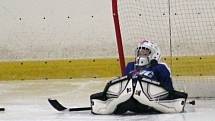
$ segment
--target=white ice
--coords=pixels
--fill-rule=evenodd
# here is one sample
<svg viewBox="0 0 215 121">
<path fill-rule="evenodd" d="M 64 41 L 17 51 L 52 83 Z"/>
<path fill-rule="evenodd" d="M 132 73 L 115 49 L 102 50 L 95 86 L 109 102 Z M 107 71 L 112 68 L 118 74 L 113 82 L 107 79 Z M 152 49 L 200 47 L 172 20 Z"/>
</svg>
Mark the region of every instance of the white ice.
<svg viewBox="0 0 215 121">
<path fill-rule="evenodd" d="M 98 121 L 102 120 L 107 121 L 215 121 L 215 99 L 196 99 L 196 105 L 186 105 L 184 113 L 172 114 L 141 115 L 123 115 L 119 116 L 113 115 L 93 115 L 90 111 L 74 112 L 58 112 L 50 106 L 47 100 L 49 98 L 55 98 L 65 106 L 70 108 L 75 107 L 85 107 L 90 105 L 89 100 L 90 94 L 102 91 L 108 79 L 72 79 L 70 80 L 38 80 L 30 81 L 32 80 L 24 81 L 0 81 L 0 107 L 4 107 L 6 109 L 4 112 L 0 112 L 0 121 Z"/>
</svg>

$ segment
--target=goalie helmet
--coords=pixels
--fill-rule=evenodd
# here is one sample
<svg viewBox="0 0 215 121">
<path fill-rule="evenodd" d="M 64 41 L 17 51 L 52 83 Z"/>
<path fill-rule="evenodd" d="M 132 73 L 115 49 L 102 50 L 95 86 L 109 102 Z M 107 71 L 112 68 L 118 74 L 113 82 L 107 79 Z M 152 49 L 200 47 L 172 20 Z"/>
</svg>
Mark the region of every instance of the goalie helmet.
<svg viewBox="0 0 215 121">
<path fill-rule="evenodd" d="M 160 50 L 157 45 L 157 44 L 151 42 L 146 40 L 143 41 L 141 41 L 138 45 L 136 50 L 135 63 L 136 66 L 144 66 L 148 64 L 153 60 L 156 60 L 158 63 L 160 60 L 161 55 Z"/>
</svg>

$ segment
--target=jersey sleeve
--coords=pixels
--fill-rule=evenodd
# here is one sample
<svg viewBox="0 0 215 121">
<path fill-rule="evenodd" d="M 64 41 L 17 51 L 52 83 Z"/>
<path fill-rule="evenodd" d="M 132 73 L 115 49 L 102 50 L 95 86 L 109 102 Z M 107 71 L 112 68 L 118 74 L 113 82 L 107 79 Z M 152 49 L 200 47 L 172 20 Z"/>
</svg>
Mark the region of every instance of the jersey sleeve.
<svg viewBox="0 0 215 121">
<path fill-rule="evenodd" d="M 158 70 L 157 77 L 158 80 L 165 89 L 170 90 L 168 91 L 174 90 L 173 86 L 170 72 L 167 66 L 163 64 L 159 64 L 159 69 L 156 70 Z"/>
</svg>

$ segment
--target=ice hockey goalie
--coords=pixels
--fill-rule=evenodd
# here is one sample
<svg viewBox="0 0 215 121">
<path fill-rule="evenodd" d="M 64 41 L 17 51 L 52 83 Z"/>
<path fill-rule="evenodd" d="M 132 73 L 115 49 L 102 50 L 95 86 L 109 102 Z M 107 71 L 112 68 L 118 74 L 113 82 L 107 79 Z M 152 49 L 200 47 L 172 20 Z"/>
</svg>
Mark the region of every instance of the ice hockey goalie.
<svg viewBox="0 0 215 121">
<path fill-rule="evenodd" d="M 173 87 L 169 70 L 165 64 L 159 62 L 160 58 L 160 51 L 156 44 L 148 41 L 143 41 L 137 46 L 136 53 L 135 62 L 129 62 L 125 71 L 126 72 L 125 76 L 109 81 L 106 86 L 103 92 L 97 93 L 90 96 L 92 112 L 94 114 L 122 114 L 127 112 L 144 113 L 174 113 L 183 112 L 186 103 L 187 95 L 186 93 L 182 92 L 175 91 Z"/>
</svg>

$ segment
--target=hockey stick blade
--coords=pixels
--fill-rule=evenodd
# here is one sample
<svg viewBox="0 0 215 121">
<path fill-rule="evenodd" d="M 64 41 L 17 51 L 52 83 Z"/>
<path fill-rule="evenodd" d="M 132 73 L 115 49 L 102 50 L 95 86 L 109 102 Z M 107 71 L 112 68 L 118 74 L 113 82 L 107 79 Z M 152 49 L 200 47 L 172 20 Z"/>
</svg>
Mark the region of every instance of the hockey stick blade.
<svg viewBox="0 0 215 121">
<path fill-rule="evenodd" d="M 53 107 L 58 111 L 63 111 L 67 109 L 67 108 L 62 105 L 55 99 L 50 99 L 49 97 L 48 101 L 51 105 Z"/>
<path fill-rule="evenodd" d="M 91 110 L 91 107 L 87 107 L 75 108 L 67 108 L 65 107 L 61 104 L 55 99 L 48 99 L 49 102 L 52 106 L 53 107 L 58 111 L 66 111 L 64 110 L 73 111 L 80 111 Z"/>
<path fill-rule="evenodd" d="M 5 108 L 0 108 L 0 111 L 5 111 Z"/>
</svg>

